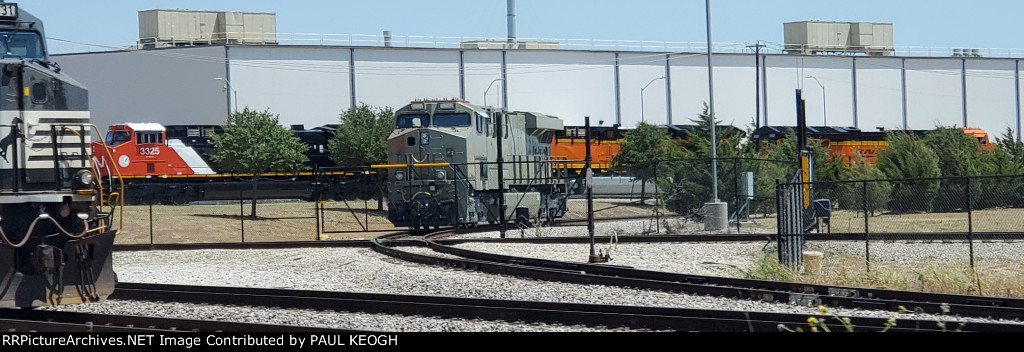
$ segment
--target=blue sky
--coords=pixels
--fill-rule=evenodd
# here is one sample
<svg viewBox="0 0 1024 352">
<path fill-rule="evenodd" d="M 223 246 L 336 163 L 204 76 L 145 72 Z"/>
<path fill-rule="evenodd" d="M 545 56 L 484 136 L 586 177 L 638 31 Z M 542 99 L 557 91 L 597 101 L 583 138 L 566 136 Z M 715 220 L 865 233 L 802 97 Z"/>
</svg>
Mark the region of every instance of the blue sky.
<svg viewBox="0 0 1024 352">
<path fill-rule="evenodd" d="M 276 13 L 278 32 L 301 33 L 378 34 L 387 29 L 398 35 L 489 37 L 506 37 L 506 0 L 333 0 L 204 0 L 19 0 L 20 7 L 44 19 L 49 37 L 70 41 L 115 47 L 133 44 L 138 38 L 138 11 L 154 9 L 180 9 Z M 1003 0 L 951 1 L 891 0 L 828 1 L 814 0 L 712 0 L 712 41 L 740 43 L 758 40 L 783 43 L 783 22 L 810 20 L 894 23 L 895 46 L 998 48 L 1024 48 L 1024 39 L 1019 33 L 1020 14 L 1024 14 L 1024 2 Z M 520 38 L 631 40 L 702 42 L 706 41 L 704 1 L 633 0 L 629 1 L 595 0 L 518 0 L 516 5 L 518 34 Z"/>
</svg>

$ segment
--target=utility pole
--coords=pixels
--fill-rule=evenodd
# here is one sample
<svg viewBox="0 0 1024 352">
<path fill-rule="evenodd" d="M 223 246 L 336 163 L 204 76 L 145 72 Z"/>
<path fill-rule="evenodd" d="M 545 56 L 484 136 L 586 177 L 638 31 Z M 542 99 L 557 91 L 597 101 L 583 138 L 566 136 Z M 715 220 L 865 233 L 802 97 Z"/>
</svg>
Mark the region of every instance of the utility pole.
<svg viewBox="0 0 1024 352">
<path fill-rule="evenodd" d="M 753 48 L 755 52 L 755 129 L 761 127 L 760 106 L 760 91 L 761 87 L 760 78 L 761 77 L 760 62 L 761 61 L 759 52 L 762 47 L 766 46 L 758 41 L 753 44 L 746 46 L 749 48 Z"/>
</svg>

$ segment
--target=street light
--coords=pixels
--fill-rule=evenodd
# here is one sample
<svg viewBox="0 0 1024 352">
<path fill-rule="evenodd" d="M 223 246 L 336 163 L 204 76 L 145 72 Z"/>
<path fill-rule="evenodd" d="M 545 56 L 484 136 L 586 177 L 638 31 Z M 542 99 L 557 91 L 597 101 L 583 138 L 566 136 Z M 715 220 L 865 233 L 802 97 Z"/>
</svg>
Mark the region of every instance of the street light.
<svg viewBox="0 0 1024 352">
<path fill-rule="evenodd" d="M 228 99 L 234 101 L 234 112 L 238 112 L 237 101 L 237 90 L 234 89 L 233 86 L 230 81 L 224 78 L 220 77 L 214 79 L 217 80 L 222 80 L 226 82 L 226 84 L 223 88 L 223 91 L 227 91 L 225 90 L 230 89 L 234 94 L 234 100 L 229 93 Z M 230 108 L 231 103 L 229 100 L 229 108 Z M 229 110 L 229 114 L 231 113 Z"/>
<path fill-rule="evenodd" d="M 502 78 L 497 78 L 491 82 L 486 90 L 485 89 L 483 103 L 484 106 L 488 106 L 487 103 L 487 97 L 489 90 L 493 87 L 494 83 L 498 82 L 499 81 L 504 81 L 504 79 Z"/>
<path fill-rule="evenodd" d="M 808 75 L 804 77 L 812 79 L 820 86 L 822 90 L 823 108 L 823 124 L 824 126 L 828 126 L 827 121 L 827 116 L 825 87 L 816 77 Z"/>
<path fill-rule="evenodd" d="M 653 79 L 648 83 L 641 89 L 641 120 L 645 122 L 644 113 L 645 113 L 644 108 L 644 91 L 652 84 L 656 81 L 659 80 L 664 79 L 667 77 L 663 76 L 662 77 L 658 77 Z"/>
</svg>

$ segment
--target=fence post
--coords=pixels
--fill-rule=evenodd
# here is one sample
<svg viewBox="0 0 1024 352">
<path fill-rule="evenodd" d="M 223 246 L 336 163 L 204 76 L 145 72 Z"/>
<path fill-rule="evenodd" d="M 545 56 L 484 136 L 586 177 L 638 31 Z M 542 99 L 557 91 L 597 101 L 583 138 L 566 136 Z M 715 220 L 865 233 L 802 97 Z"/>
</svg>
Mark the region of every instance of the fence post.
<svg viewBox="0 0 1024 352">
<path fill-rule="evenodd" d="M 785 213 L 783 209 L 784 206 L 783 193 L 780 180 L 777 179 L 775 183 L 776 194 L 777 232 L 778 240 L 777 255 L 779 262 L 785 264 L 783 255 L 785 239 L 784 238 L 785 234 L 784 225 L 785 222 L 783 218 Z"/>
<path fill-rule="evenodd" d="M 658 180 L 658 169 L 660 165 L 660 160 L 655 160 L 654 170 L 655 192 L 655 203 L 656 225 L 656 234 L 660 234 L 660 202 L 661 198 L 657 188 Z M 641 200 L 645 196 L 641 193 Z"/>
<path fill-rule="evenodd" d="M 313 241 L 319 241 L 321 238 L 319 209 L 320 205 L 320 200 L 318 196 L 317 199 L 314 199 L 314 209 L 316 233 L 316 237 Z"/>
<path fill-rule="evenodd" d="M 738 169 L 739 159 L 737 158 L 733 158 L 734 164 L 733 172 L 736 176 L 735 178 L 736 182 L 734 190 L 734 202 L 733 209 L 737 212 L 735 217 L 736 221 L 737 234 L 741 231 L 740 216 L 741 201 L 740 199 L 741 181 L 739 167 Z"/>
<path fill-rule="evenodd" d="M 150 244 L 153 245 L 154 243 L 154 237 L 153 216 L 153 205 L 149 203 L 149 220 L 150 240 Z"/>
<path fill-rule="evenodd" d="M 865 257 L 866 268 L 867 272 L 870 272 L 870 256 L 869 223 L 868 217 L 869 213 L 867 183 L 867 179 L 862 182 L 862 198 L 863 209 L 864 223 Z"/>
<path fill-rule="evenodd" d="M 244 243 L 245 241 L 244 218 L 244 200 L 243 193 L 240 189 L 239 194 L 240 208 L 240 212 L 241 242 Z"/>
<path fill-rule="evenodd" d="M 966 177 L 966 195 L 967 201 L 968 223 L 968 231 L 969 253 L 970 266 L 974 269 L 975 265 L 974 257 L 973 236 L 973 223 L 972 219 L 973 211 L 973 194 L 971 182 L 971 177 Z"/>
</svg>

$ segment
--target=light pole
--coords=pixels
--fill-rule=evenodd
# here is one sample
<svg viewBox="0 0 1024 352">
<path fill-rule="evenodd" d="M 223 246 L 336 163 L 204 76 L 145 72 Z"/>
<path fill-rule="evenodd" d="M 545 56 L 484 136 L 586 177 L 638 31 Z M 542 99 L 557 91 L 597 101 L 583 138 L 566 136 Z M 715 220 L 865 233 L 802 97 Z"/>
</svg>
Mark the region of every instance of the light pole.
<svg viewBox="0 0 1024 352">
<path fill-rule="evenodd" d="M 713 81 L 713 49 L 711 29 L 711 11 L 710 0 L 705 0 L 706 14 L 707 40 L 707 56 L 709 101 L 710 131 L 711 159 L 711 176 L 712 199 L 705 206 L 706 215 L 704 219 L 705 230 L 715 231 L 725 229 L 728 225 L 728 204 L 720 201 L 718 192 L 717 145 L 720 141 L 717 136 L 717 124 L 715 112 L 715 99 Z"/>
<path fill-rule="evenodd" d="M 502 78 L 497 78 L 490 83 L 488 87 L 485 91 L 483 96 L 484 98 L 483 100 L 484 106 L 488 106 L 487 103 L 487 97 L 489 90 L 493 87 L 494 83 L 498 82 L 499 81 L 504 81 L 504 79 Z"/>
<path fill-rule="evenodd" d="M 659 80 L 664 79 L 667 77 L 663 76 L 662 77 L 654 78 L 641 89 L 641 120 L 645 122 L 644 113 L 645 113 L 644 108 L 644 91 L 652 84 L 656 81 Z"/>
<path fill-rule="evenodd" d="M 234 102 L 234 112 L 238 112 L 237 103 L 237 90 L 234 89 L 233 86 L 230 81 L 224 78 L 220 77 L 217 78 L 214 79 L 217 80 L 222 80 L 226 82 L 226 85 L 222 88 L 226 91 L 228 89 L 232 89 L 230 90 L 234 93 L 234 97 L 233 100 L 230 93 L 228 97 L 229 99 L 229 110 L 231 105 L 231 100 L 235 101 Z M 231 111 L 229 111 L 229 116 L 231 113 Z"/>
<path fill-rule="evenodd" d="M 705 4 L 706 10 L 707 53 L 708 57 L 707 63 L 708 73 L 709 99 L 709 114 L 711 118 L 711 149 L 712 193 L 712 202 L 716 203 L 719 201 L 717 179 L 717 145 L 718 141 L 716 133 L 717 127 L 715 112 L 715 104 L 713 84 L 713 65 L 712 58 L 713 50 L 711 30 L 711 13 L 710 0 L 706 0 Z"/>
<path fill-rule="evenodd" d="M 814 80 L 821 88 L 822 89 L 823 111 L 823 125 L 828 127 L 827 120 L 826 93 L 825 87 L 816 77 L 807 75 L 809 76 L 805 76 L 805 78 L 809 78 Z"/>
</svg>

